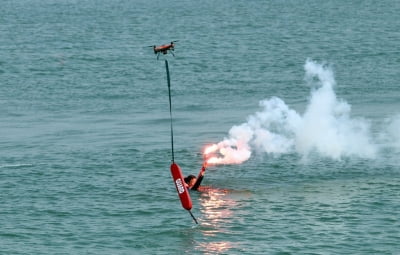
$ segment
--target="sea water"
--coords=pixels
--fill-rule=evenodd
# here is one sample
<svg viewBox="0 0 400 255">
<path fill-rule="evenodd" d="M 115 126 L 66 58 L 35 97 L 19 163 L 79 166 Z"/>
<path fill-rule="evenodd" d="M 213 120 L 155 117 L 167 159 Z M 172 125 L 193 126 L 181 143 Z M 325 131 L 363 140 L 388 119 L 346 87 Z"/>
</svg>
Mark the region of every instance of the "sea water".
<svg viewBox="0 0 400 255">
<path fill-rule="evenodd" d="M 219 0 L 215 1 L 73 0 L 2 0 L 0 11 L 0 254 L 398 254 L 400 250 L 400 99 L 399 0 L 331 1 Z M 236 127 L 253 127 L 247 146 L 251 156 L 241 163 L 209 166 L 202 185 L 210 187 L 208 192 L 191 192 L 197 225 L 181 206 L 169 172 L 171 153 L 168 98 L 164 59 L 169 61 L 172 91 L 175 159 L 185 174 L 197 174 L 203 161 L 204 146 L 235 138 L 230 130 Z M 156 57 L 151 46 L 168 43 L 176 39 L 174 55 Z M 329 75 L 329 91 L 321 92 L 326 84 L 325 74 Z M 283 141 L 288 142 L 285 147 L 271 146 Z M 299 121 L 289 121 L 292 115 Z"/>
</svg>

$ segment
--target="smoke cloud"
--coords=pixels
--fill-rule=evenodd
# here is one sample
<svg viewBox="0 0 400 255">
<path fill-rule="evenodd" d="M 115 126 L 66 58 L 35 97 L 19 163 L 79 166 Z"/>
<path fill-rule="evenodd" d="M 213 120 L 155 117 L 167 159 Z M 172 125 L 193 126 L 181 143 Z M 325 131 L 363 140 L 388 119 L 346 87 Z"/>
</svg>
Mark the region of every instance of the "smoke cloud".
<svg viewBox="0 0 400 255">
<path fill-rule="evenodd" d="M 333 159 L 355 156 L 362 158 L 375 158 L 377 150 L 371 139 L 370 126 L 368 120 L 351 117 L 351 106 L 343 100 L 337 99 L 334 89 L 335 81 L 332 69 L 328 66 L 311 60 L 307 60 L 304 67 L 305 71 L 305 80 L 311 87 L 311 96 L 305 111 L 302 115 L 292 109 L 280 98 L 274 97 L 260 102 L 261 111 L 249 116 L 246 122 L 231 128 L 229 132 L 229 136 L 222 141 L 206 148 L 205 154 L 208 158 L 208 164 L 239 164 L 249 159 L 253 151 L 272 154 L 299 153 L 303 158 L 307 158 L 312 152 Z M 400 118 L 392 124 L 393 135 L 397 135 L 397 142 L 400 138 L 397 131 L 400 126 Z"/>
<path fill-rule="evenodd" d="M 387 128 L 387 139 L 390 146 L 400 151 L 400 115 L 399 115 L 397 116 L 396 116 L 390 120 L 389 121 Z"/>
</svg>

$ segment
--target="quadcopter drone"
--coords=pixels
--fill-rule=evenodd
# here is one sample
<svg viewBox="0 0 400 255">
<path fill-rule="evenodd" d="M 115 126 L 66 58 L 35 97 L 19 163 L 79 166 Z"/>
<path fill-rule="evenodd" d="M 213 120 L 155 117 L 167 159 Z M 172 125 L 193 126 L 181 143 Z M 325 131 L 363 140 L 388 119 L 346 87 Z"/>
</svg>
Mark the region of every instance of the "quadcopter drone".
<svg viewBox="0 0 400 255">
<path fill-rule="evenodd" d="M 173 54 L 174 48 L 174 42 L 178 42 L 176 41 L 172 41 L 170 42 L 172 43 L 159 46 L 153 45 L 155 46 L 150 46 L 148 47 L 153 47 L 154 52 L 157 56 L 157 60 L 158 60 L 161 53 L 165 55 L 166 54 L 167 54 L 169 50 L 174 57 L 175 55 Z"/>
</svg>

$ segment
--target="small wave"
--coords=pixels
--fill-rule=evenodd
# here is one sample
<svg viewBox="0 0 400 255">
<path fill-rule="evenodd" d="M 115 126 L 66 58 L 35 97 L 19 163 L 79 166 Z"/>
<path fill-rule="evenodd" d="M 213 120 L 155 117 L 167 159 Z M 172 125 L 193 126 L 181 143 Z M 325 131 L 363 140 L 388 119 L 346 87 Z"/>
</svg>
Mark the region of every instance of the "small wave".
<svg viewBox="0 0 400 255">
<path fill-rule="evenodd" d="M 0 165 L 0 169 L 3 168 L 12 168 L 27 167 L 31 167 L 35 165 L 31 164 L 6 164 L 4 165 Z"/>
</svg>

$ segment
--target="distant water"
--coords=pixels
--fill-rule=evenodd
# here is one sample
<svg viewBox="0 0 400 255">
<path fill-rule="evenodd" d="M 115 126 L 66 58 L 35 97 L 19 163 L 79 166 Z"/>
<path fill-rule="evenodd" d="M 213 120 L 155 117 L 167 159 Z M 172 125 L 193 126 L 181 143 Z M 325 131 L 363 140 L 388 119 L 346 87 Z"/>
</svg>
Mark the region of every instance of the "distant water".
<svg viewBox="0 0 400 255">
<path fill-rule="evenodd" d="M 0 254 L 400 254 L 400 47 L 400 2 L 392 0 L 367 1 L 273 1 L 248 0 L 226 1 L 62 0 L 2 0 L 0 12 Z M 251 157 L 241 164 L 212 166 L 208 170 L 203 184 L 214 188 L 209 192 L 192 192 L 193 212 L 200 224 L 195 225 L 188 213 L 181 207 L 168 170 L 171 158 L 167 88 L 163 57 L 157 61 L 150 45 L 167 43 L 177 39 L 175 57 L 169 56 L 173 98 L 175 142 L 175 157 L 185 174 L 196 174 L 202 163 L 202 150 L 205 145 L 219 142 L 228 137 L 230 128 L 249 122 L 248 117 L 263 111 L 258 102 L 278 98 L 291 110 L 305 118 L 314 92 L 322 87 L 317 77 L 305 80 L 307 60 L 332 72 L 334 81 L 331 94 L 339 105 L 326 120 L 307 118 L 313 128 L 321 122 L 333 132 L 325 134 L 318 129 L 307 136 L 285 122 L 277 122 L 268 128 L 293 141 L 290 149 L 282 151 L 265 150 L 270 144 L 261 139 L 262 150 L 250 141 Z M 348 153 L 364 148 L 357 138 L 333 156 L 331 142 L 352 139 L 361 133 L 373 150 L 371 154 Z M 350 129 L 343 128 L 342 123 L 351 123 Z"/>
</svg>

